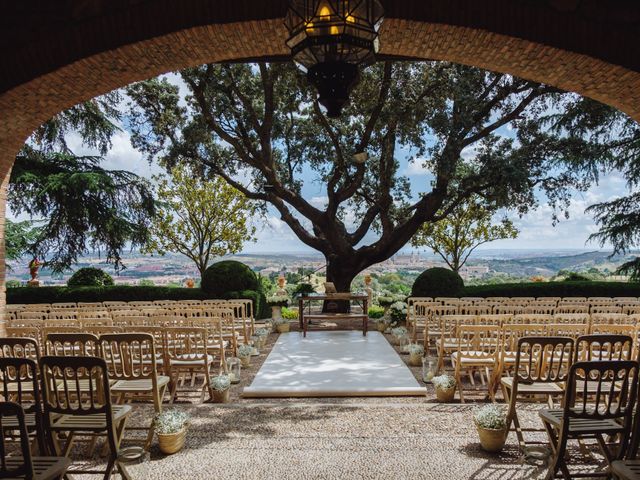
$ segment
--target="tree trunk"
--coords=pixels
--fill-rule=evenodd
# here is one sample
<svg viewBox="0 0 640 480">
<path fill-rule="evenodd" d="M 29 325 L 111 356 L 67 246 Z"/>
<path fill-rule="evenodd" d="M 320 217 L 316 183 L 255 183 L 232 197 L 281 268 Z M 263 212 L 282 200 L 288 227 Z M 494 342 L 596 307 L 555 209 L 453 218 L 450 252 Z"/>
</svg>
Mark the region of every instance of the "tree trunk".
<svg viewBox="0 0 640 480">
<path fill-rule="evenodd" d="M 326 256 L 327 268 L 327 282 L 331 282 L 335 285 L 337 292 L 349 292 L 353 280 L 358 273 L 362 270 L 353 260 L 353 258 L 345 257 L 340 258 L 336 255 Z M 323 312 L 342 313 L 349 313 L 350 309 L 350 301 L 325 301 L 323 307 Z"/>
</svg>

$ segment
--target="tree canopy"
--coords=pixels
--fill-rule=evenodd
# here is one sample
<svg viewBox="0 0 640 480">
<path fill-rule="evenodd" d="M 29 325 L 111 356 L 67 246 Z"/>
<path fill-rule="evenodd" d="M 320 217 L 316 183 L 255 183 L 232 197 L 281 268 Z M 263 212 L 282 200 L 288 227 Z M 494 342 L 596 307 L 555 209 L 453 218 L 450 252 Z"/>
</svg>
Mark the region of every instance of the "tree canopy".
<svg viewBox="0 0 640 480">
<path fill-rule="evenodd" d="M 172 168 L 170 177 L 163 176 L 158 178 L 157 195 L 159 199 L 158 208 L 151 225 L 151 236 L 143 250 L 147 252 L 157 252 L 161 254 L 172 252 L 182 254 L 193 261 L 202 277 L 212 258 L 240 252 L 245 241 L 252 240 L 256 227 L 250 224 L 250 217 L 255 210 L 251 201 L 219 177 L 208 180 L 202 180 L 187 166 L 179 165 Z"/>
<path fill-rule="evenodd" d="M 68 144 L 69 135 L 78 135 L 85 147 L 97 150 L 100 155 L 106 154 L 110 148 L 112 136 L 120 129 L 116 123 L 120 118 L 118 107 L 121 98 L 116 92 L 78 105 L 60 113 L 37 129 L 17 156 L 11 175 L 8 194 L 8 203 L 14 214 L 26 214 L 38 222 L 7 223 L 7 248 L 11 258 L 16 259 L 26 254 L 45 257 L 47 267 L 58 272 L 67 269 L 88 249 L 104 250 L 106 260 L 115 264 L 116 270 L 122 267 L 120 253 L 128 246 L 141 245 L 147 241 L 149 220 L 155 211 L 155 204 L 149 183 L 131 172 L 101 168 L 103 156 L 76 155 Z"/>
<path fill-rule="evenodd" d="M 351 279 L 365 267 L 387 259 L 407 243 L 424 223 L 440 221 L 475 194 L 494 208 L 510 208 L 522 214 L 537 204 L 537 191 L 542 191 L 560 214 L 568 204 L 573 189 L 583 189 L 598 178 L 599 165 L 613 163 L 618 156 L 636 155 L 612 133 L 627 118 L 613 109 L 574 94 L 562 92 L 550 86 L 476 68 L 441 62 L 383 62 L 366 69 L 340 119 L 330 120 L 322 112 L 315 93 L 292 64 L 209 64 L 179 72 L 188 89 L 188 95 L 162 77 L 131 85 L 126 91 L 131 99 L 129 115 L 134 145 L 150 159 L 157 159 L 169 168 L 183 162 L 191 165 L 205 178 L 221 177 L 247 197 L 272 206 L 303 243 L 325 254 L 328 278 L 340 289 L 348 289 Z M 428 173 L 417 189 L 400 168 L 400 156 L 409 155 Z M 322 206 L 306 197 L 303 190 L 308 183 L 320 185 L 326 197 Z M 365 151 L 369 160 L 353 155 Z"/>
<path fill-rule="evenodd" d="M 453 271 L 458 272 L 476 248 L 484 244 L 501 239 L 516 238 L 519 232 L 514 226 L 512 221 L 505 217 L 494 223 L 495 210 L 473 197 L 458 205 L 448 216 L 439 221 L 426 223 L 420 228 L 411 240 L 412 246 L 427 246 L 440 256 Z"/>
</svg>

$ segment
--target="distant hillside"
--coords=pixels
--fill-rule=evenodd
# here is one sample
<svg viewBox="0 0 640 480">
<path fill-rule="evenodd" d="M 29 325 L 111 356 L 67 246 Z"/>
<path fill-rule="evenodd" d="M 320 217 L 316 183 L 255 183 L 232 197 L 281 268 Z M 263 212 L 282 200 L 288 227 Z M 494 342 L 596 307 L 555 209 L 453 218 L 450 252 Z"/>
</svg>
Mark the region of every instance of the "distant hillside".
<svg viewBox="0 0 640 480">
<path fill-rule="evenodd" d="M 583 271 L 596 266 L 600 271 L 606 269 L 612 271 L 631 256 L 616 256 L 609 258 L 610 252 L 594 251 L 572 255 L 560 256 L 537 256 L 528 258 L 524 258 L 501 260 L 489 260 L 488 263 L 491 270 L 506 273 L 513 275 L 539 275 L 550 276 L 555 274 L 560 270 Z"/>
</svg>

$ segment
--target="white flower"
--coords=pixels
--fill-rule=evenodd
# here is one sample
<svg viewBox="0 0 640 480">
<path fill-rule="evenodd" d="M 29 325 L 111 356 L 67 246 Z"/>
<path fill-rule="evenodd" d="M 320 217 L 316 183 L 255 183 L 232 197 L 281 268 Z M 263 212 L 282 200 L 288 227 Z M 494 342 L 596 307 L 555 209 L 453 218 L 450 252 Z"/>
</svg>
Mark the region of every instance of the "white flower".
<svg viewBox="0 0 640 480">
<path fill-rule="evenodd" d="M 407 349 L 410 355 L 411 354 L 416 354 L 423 355 L 424 353 L 424 346 L 420 344 L 410 344 Z"/>
<path fill-rule="evenodd" d="M 244 344 L 243 344 L 238 347 L 238 357 L 246 357 L 251 356 L 254 350 L 252 346 Z"/>
<path fill-rule="evenodd" d="M 494 404 L 488 404 L 474 411 L 474 420 L 481 428 L 501 430 L 506 427 L 506 414 L 503 408 Z"/>
<path fill-rule="evenodd" d="M 211 385 L 214 390 L 221 392 L 225 391 L 229 388 L 231 383 L 229 375 L 222 374 L 211 378 Z"/>
<path fill-rule="evenodd" d="M 434 377 L 433 376 L 432 383 L 436 388 L 443 390 L 447 390 L 454 387 L 456 383 L 455 379 L 452 376 L 445 374 Z"/>
<path fill-rule="evenodd" d="M 189 420 L 189 415 L 185 412 L 175 409 L 170 409 L 156 415 L 154 429 L 157 434 L 167 434 L 176 433 L 183 429 Z"/>
</svg>

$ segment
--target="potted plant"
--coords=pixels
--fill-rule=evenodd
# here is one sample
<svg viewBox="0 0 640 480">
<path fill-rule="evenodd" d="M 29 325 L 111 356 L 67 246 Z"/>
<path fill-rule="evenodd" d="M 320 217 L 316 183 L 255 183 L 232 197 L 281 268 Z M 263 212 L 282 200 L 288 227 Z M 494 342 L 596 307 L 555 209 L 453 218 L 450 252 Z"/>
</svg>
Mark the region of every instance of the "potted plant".
<svg viewBox="0 0 640 480">
<path fill-rule="evenodd" d="M 292 294 L 296 297 L 305 296 L 316 292 L 313 286 L 309 283 L 300 283 L 298 284 L 297 284 Z"/>
<path fill-rule="evenodd" d="M 401 345 L 401 344 L 403 340 L 408 334 L 408 330 L 404 327 L 396 327 L 391 330 L 393 342 L 396 345 Z"/>
<path fill-rule="evenodd" d="M 282 318 L 282 307 L 288 306 L 288 302 L 289 300 L 288 296 L 284 295 L 274 295 L 267 298 L 267 304 L 271 307 L 272 313 L 272 319 L 278 319 Z"/>
<path fill-rule="evenodd" d="M 435 388 L 436 398 L 441 402 L 447 403 L 453 401 L 455 393 L 456 387 L 456 383 L 455 379 L 451 376 L 446 374 L 432 377 L 432 383 Z"/>
<path fill-rule="evenodd" d="M 409 354 L 408 364 L 412 366 L 418 366 L 422 365 L 422 358 L 424 354 L 424 349 L 423 345 L 417 344 L 410 344 L 407 349 Z"/>
<path fill-rule="evenodd" d="M 383 333 L 388 329 L 389 325 L 389 321 L 388 319 L 383 317 L 384 318 L 381 318 L 375 319 L 375 323 L 377 331 Z"/>
<path fill-rule="evenodd" d="M 506 441 L 508 432 L 507 427 L 506 414 L 503 408 L 495 404 L 488 404 L 476 410 L 474 414 L 474 420 L 479 436 L 482 449 L 488 452 L 498 452 L 502 450 Z"/>
<path fill-rule="evenodd" d="M 168 455 L 178 452 L 184 446 L 189 415 L 185 412 L 175 409 L 171 409 L 156 415 L 154 427 L 155 432 L 158 436 L 159 447 L 161 452 Z"/>
<path fill-rule="evenodd" d="M 270 330 L 266 328 L 258 328 L 260 329 L 256 329 L 255 334 L 258 339 L 258 344 L 259 342 L 258 348 L 263 348 L 266 344 L 267 338 L 270 332 Z"/>
<path fill-rule="evenodd" d="M 229 401 L 230 390 L 231 380 L 230 376 L 226 374 L 220 374 L 211 378 L 211 385 L 213 392 L 213 403 L 228 403 Z"/>
<path fill-rule="evenodd" d="M 277 332 L 280 333 L 286 333 L 290 331 L 290 324 L 289 320 L 284 318 L 279 318 L 281 319 L 274 319 L 273 318 L 272 323 L 275 327 Z"/>
<path fill-rule="evenodd" d="M 243 344 L 238 347 L 238 356 L 240 360 L 243 367 L 248 368 L 251 363 L 251 357 L 254 350 L 252 346 L 247 344 Z"/>
</svg>

